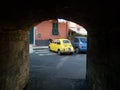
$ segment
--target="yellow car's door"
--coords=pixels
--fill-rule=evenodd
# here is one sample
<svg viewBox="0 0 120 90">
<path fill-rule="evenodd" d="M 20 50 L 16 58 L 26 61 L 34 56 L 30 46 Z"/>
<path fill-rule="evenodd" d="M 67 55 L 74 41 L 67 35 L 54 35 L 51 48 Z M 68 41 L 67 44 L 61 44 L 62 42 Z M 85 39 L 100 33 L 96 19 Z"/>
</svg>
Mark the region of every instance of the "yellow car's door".
<svg viewBox="0 0 120 90">
<path fill-rule="evenodd" d="M 49 49 L 53 51 L 53 48 L 54 42 L 53 42 L 49 44 Z"/>
<path fill-rule="evenodd" d="M 54 41 L 56 42 L 54 46 L 55 53 L 56 51 L 57 53 L 59 46 L 59 40 Z"/>
</svg>

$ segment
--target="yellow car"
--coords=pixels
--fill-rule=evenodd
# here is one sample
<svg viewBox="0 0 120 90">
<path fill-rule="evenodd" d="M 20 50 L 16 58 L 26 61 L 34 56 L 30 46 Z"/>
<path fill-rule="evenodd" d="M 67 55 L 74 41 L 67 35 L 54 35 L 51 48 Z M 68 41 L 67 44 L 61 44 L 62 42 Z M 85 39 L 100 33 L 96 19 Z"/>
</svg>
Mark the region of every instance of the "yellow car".
<svg viewBox="0 0 120 90">
<path fill-rule="evenodd" d="M 74 49 L 72 45 L 70 40 L 68 39 L 56 39 L 51 43 L 49 45 L 49 50 L 52 51 L 57 52 L 59 55 L 64 53 L 73 54 L 74 53 Z"/>
</svg>

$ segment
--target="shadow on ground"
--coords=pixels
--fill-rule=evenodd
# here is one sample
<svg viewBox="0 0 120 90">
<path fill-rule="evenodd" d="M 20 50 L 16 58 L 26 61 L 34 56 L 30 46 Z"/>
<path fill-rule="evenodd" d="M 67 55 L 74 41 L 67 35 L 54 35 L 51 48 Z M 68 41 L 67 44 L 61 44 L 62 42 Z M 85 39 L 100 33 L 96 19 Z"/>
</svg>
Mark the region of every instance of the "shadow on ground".
<svg viewBox="0 0 120 90">
<path fill-rule="evenodd" d="M 81 80 L 69 79 L 62 79 L 64 78 L 60 79 L 62 78 L 56 79 L 57 78 L 52 79 L 54 78 L 50 79 L 52 78 L 45 80 L 43 79 L 45 78 L 40 79 L 36 78 L 31 78 L 28 83 L 26 87 L 25 86 L 24 90 L 90 90 L 88 88 L 87 81 L 82 79 Z"/>
</svg>

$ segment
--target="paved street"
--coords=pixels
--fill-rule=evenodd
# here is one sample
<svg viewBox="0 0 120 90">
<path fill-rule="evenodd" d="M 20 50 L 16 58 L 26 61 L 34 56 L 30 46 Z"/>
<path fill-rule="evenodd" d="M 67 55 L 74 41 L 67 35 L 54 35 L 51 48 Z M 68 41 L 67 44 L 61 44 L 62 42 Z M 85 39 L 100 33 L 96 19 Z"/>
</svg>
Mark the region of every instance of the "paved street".
<svg viewBox="0 0 120 90">
<path fill-rule="evenodd" d="M 40 50 L 40 49 L 38 50 L 34 50 L 33 53 L 30 54 L 30 75 L 28 84 L 25 90 L 87 90 L 86 85 L 86 54 L 82 54 L 64 55 L 57 55 L 56 53 L 52 52 L 51 53 L 48 49 L 44 49 Z"/>
<path fill-rule="evenodd" d="M 51 55 L 55 55 L 56 53 L 51 52 L 47 49 L 37 49 L 39 50 L 34 50 L 34 53 L 40 56 L 46 56 Z"/>
</svg>

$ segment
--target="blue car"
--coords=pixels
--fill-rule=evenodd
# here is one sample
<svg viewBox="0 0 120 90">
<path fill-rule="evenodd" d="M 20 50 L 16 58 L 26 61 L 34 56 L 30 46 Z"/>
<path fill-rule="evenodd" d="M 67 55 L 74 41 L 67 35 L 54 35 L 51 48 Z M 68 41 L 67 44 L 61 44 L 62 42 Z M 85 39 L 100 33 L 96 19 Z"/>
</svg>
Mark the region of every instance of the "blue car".
<svg viewBox="0 0 120 90">
<path fill-rule="evenodd" d="M 72 40 L 72 44 L 75 50 L 75 53 L 79 53 L 83 52 L 86 53 L 87 51 L 87 37 L 77 36 L 75 36 Z"/>
</svg>

